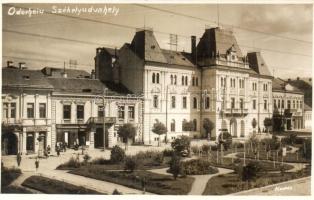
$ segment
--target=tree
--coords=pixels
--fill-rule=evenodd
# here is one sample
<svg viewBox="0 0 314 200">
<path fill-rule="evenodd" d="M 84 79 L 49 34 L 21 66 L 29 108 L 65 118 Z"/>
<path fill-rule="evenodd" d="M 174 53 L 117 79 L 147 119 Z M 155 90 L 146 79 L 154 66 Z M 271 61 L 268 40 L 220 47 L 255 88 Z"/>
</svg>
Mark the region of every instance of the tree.
<svg viewBox="0 0 314 200">
<path fill-rule="evenodd" d="M 223 145 L 224 149 L 227 150 L 229 149 L 232 143 L 232 137 L 230 133 L 226 132 L 223 132 L 219 134 L 218 138 L 219 146 L 222 145 Z"/>
<path fill-rule="evenodd" d="M 128 139 L 131 139 L 135 137 L 136 133 L 136 128 L 132 125 L 134 124 L 128 123 L 125 124 L 119 127 L 118 131 L 117 132 L 119 136 L 123 138 L 123 140 L 125 143 L 125 150 L 127 149 L 128 141 Z"/>
<path fill-rule="evenodd" d="M 249 182 L 256 179 L 257 176 L 259 171 L 261 170 L 261 168 L 257 162 L 250 162 L 245 166 L 243 167 L 242 172 L 242 181 L 246 181 Z"/>
<path fill-rule="evenodd" d="M 182 125 L 183 131 L 193 131 L 194 127 L 194 125 L 192 121 L 186 122 L 188 121 L 184 121 Z"/>
<path fill-rule="evenodd" d="M 129 172 L 132 173 L 139 165 L 138 161 L 135 157 L 129 156 L 131 157 L 126 157 L 125 161 L 124 170 Z"/>
<path fill-rule="evenodd" d="M 271 127 L 273 123 L 271 118 L 265 118 L 264 121 L 264 126 L 266 127 L 267 131 L 268 132 L 269 132 L 269 128 Z"/>
<path fill-rule="evenodd" d="M 169 163 L 170 167 L 170 173 L 172 173 L 175 180 L 176 180 L 176 179 L 180 173 L 181 169 L 181 157 L 175 154 L 173 154 Z"/>
<path fill-rule="evenodd" d="M 176 138 L 171 144 L 172 149 L 173 148 L 177 155 L 183 154 L 183 153 L 187 152 L 188 156 L 190 152 L 190 138 L 187 136 L 181 136 L 180 138 Z"/>
<path fill-rule="evenodd" d="M 204 128 L 206 132 L 206 136 L 207 134 L 210 139 L 211 137 L 211 131 L 214 129 L 215 125 L 212 121 L 207 118 L 205 118 L 203 122 L 203 128 Z"/>
<path fill-rule="evenodd" d="M 110 158 L 111 163 L 120 163 L 120 162 L 124 161 L 125 157 L 125 151 L 121 148 L 118 146 L 116 145 L 112 148 Z"/>
<path fill-rule="evenodd" d="M 167 133 L 167 129 L 164 124 L 160 122 L 156 122 L 153 126 L 152 132 L 158 135 L 159 135 L 158 144 L 159 147 L 160 145 L 160 136 L 166 133 Z"/>
<path fill-rule="evenodd" d="M 300 149 L 301 153 L 302 153 L 303 157 L 309 160 L 311 160 L 311 156 L 312 150 L 311 151 L 312 145 L 311 139 L 307 139 L 305 140 L 304 140 L 303 144 Z"/>
</svg>

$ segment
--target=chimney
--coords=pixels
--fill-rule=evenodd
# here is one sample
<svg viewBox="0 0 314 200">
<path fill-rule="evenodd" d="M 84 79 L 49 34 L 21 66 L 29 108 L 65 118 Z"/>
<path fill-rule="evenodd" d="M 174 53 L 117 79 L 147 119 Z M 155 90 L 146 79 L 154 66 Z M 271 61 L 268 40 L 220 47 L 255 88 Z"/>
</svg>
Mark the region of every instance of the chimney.
<svg viewBox="0 0 314 200">
<path fill-rule="evenodd" d="M 197 57 L 196 52 L 196 36 L 191 36 L 191 51 L 192 59 L 195 63 L 196 59 L 196 55 Z"/>
<path fill-rule="evenodd" d="M 312 80 L 312 78 L 309 78 L 310 83 Z"/>
<path fill-rule="evenodd" d="M 298 78 L 297 76 L 297 80 L 300 80 L 299 76 Z"/>
<path fill-rule="evenodd" d="M 91 75 L 91 79 L 96 79 L 96 77 L 95 70 L 92 70 Z"/>
<path fill-rule="evenodd" d="M 19 62 L 18 65 L 19 63 L 19 69 L 25 69 L 25 64 L 27 63 L 23 62 Z"/>
<path fill-rule="evenodd" d="M 13 61 L 7 61 L 7 67 L 9 68 L 10 67 L 14 67 L 10 64 L 13 64 Z"/>
</svg>

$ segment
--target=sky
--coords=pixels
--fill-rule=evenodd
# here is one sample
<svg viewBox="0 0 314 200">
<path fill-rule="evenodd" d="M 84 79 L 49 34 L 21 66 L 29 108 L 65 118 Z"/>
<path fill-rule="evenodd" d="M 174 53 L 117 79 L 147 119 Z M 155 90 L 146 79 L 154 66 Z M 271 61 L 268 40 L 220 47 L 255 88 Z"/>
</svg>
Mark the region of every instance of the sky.
<svg viewBox="0 0 314 200">
<path fill-rule="evenodd" d="M 2 66 L 5 67 L 8 60 L 14 61 L 15 66 L 19 62 L 25 62 L 28 69 L 40 69 L 47 66 L 52 67 L 69 68 L 69 60 L 76 60 L 78 64 L 76 68 L 85 70 L 89 72 L 94 68 L 94 59 L 97 47 L 115 47 L 120 48 L 125 42 L 130 43 L 137 29 L 145 27 L 153 29 L 158 42 L 162 48 L 169 49 L 170 34 L 178 34 L 177 50 L 190 52 L 190 36 L 194 35 L 200 38 L 206 28 L 216 27 L 219 20 L 219 26 L 226 29 L 232 30 L 235 36 L 243 54 L 253 51 L 260 51 L 269 69 L 276 77 L 287 78 L 312 77 L 312 51 L 313 7 L 309 4 L 248 4 L 190 4 L 186 5 L 180 4 L 128 4 L 3 4 L 2 14 L 3 18 Z M 115 10 L 111 13 L 68 13 L 64 11 L 57 14 L 48 14 L 56 8 L 92 8 L 110 8 Z M 35 9 L 37 11 L 43 9 L 44 13 L 30 15 L 18 15 L 19 7 Z"/>
</svg>

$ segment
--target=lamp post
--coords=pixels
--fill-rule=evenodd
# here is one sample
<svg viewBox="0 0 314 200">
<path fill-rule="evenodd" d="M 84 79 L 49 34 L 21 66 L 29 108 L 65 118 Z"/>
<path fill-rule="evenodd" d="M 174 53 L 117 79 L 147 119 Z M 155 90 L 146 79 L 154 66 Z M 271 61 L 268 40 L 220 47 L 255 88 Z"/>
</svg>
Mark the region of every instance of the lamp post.
<svg viewBox="0 0 314 200">
<path fill-rule="evenodd" d="M 107 93 L 108 88 L 105 88 L 102 94 L 103 95 L 99 95 L 95 96 L 95 103 L 97 98 L 102 98 L 103 110 L 102 109 L 103 115 L 103 151 L 105 151 L 106 145 L 105 146 L 106 142 L 106 132 L 105 117 L 105 107 L 106 103 L 105 101 L 105 97 Z"/>
</svg>

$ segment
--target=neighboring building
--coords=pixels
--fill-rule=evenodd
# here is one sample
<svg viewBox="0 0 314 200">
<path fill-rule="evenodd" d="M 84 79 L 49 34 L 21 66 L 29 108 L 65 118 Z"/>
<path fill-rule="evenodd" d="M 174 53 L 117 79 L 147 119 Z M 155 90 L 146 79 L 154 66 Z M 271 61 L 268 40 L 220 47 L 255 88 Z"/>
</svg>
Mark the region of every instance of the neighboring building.
<svg viewBox="0 0 314 200">
<path fill-rule="evenodd" d="M 306 104 L 304 104 L 304 128 L 310 130 L 312 129 L 312 108 Z"/>
<path fill-rule="evenodd" d="M 68 148 L 72 148 L 76 144 L 90 148 L 111 147 L 122 142 L 116 133 L 119 126 L 125 123 L 132 123 L 138 130 L 133 142 L 143 144 L 142 126 L 143 122 L 142 114 L 143 106 L 142 97 L 133 95 L 124 86 L 117 84 L 105 84 L 100 81 L 95 79 L 94 72 L 91 75 L 85 71 L 69 69 L 65 70 L 54 68 L 45 68 L 40 71 L 15 68 L 2 68 L 2 114 L 2 155 L 9 155 L 18 153 L 29 154 L 35 153 L 42 154 L 49 144 L 53 152 L 57 142 L 68 143 Z M 104 134 L 104 127 L 106 130 Z"/>
<path fill-rule="evenodd" d="M 37 153 L 42 154 L 44 149 L 49 145 L 52 146 L 53 134 L 51 128 L 51 92 L 53 88 L 44 76 L 40 71 L 15 68 L 11 67 L 12 68 L 2 68 L 2 125 L 1 134 L 2 144 L 2 155 L 7 155 L 16 154 L 19 152 L 26 154 Z"/>
<path fill-rule="evenodd" d="M 265 118 L 272 116 L 272 77 L 259 53 L 251 53 L 247 56 L 242 55 L 241 51 L 232 32 L 217 28 L 213 28 L 205 31 L 200 41 L 196 46 L 196 36 L 191 36 L 191 53 L 181 52 L 161 49 L 154 35 L 152 30 L 142 30 L 137 32 L 130 44 L 126 43 L 118 50 L 103 48 L 98 48 L 96 53 L 95 62 L 96 77 L 103 81 L 121 83 L 134 93 L 143 93 L 145 98 L 144 103 L 144 140 L 145 144 L 157 143 L 159 137 L 150 131 L 156 120 L 166 124 L 168 130 L 167 139 L 171 140 L 183 134 L 192 135 L 201 133 L 206 135 L 203 125 L 204 120 L 211 120 L 215 125 L 212 134 L 213 138 L 217 136 L 221 129 L 227 129 L 235 137 L 246 137 L 253 132 L 252 121 L 257 120 L 257 129 L 262 130 L 264 126 L 263 122 Z M 185 129 L 187 121 L 193 124 L 193 129 Z"/>
<path fill-rule="evenodd" d="M 274 119 L 279 117 L 283 119 L 284 130 L 303 129 L 304 127 L 304 96 L 303 92 L 298 89 L 282 79 L 277 78 L 273 80 L 273 91 Z"/>
</svg>

